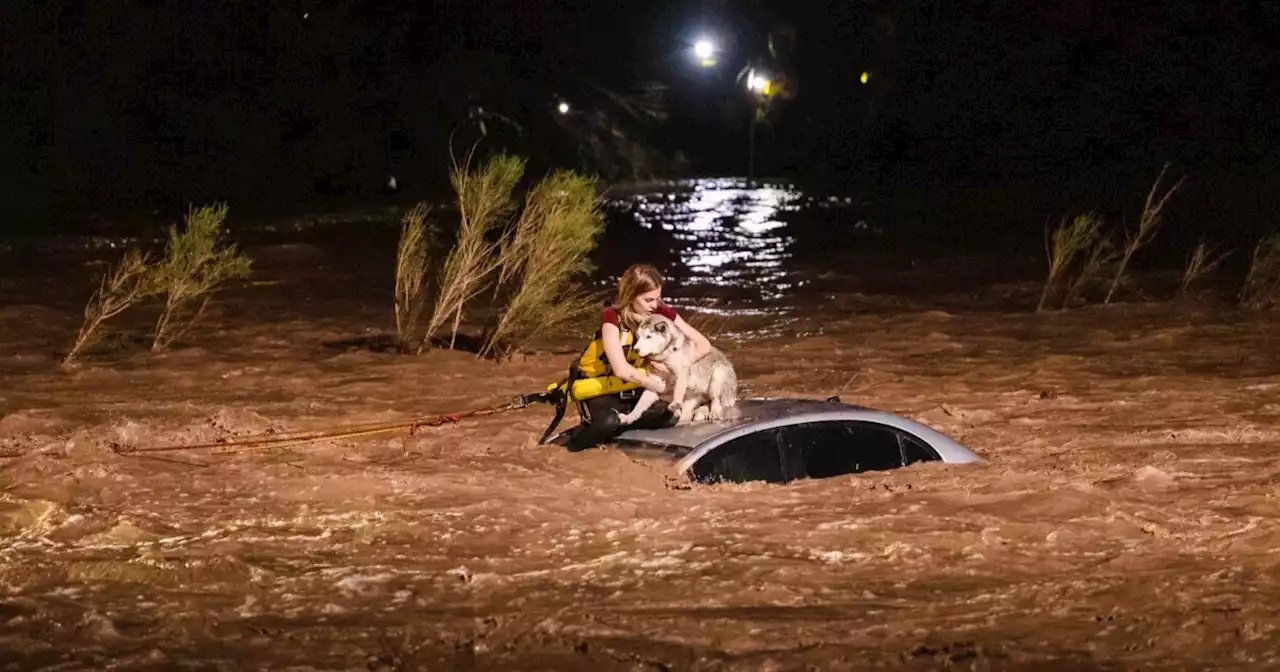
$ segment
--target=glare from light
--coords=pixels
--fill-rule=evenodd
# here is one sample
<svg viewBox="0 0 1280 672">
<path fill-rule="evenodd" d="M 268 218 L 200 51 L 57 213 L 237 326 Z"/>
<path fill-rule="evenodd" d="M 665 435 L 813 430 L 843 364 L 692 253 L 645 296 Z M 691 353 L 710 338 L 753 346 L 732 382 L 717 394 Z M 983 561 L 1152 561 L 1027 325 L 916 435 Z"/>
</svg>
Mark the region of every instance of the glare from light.
<svg viewBox="0 0 1280 672">
<path fill-rule="evenodd" d="M 766 75 L 758 74 L 753 70 L 748 73 L 747 82 L 747 88 L 753 92 L 764 95 L 769 95 L 772 83 Z"/>
<path fill-rule="evenodd" d="M 563 101 L 558 104 L 557 108 L 558 112 L 562 115 L 566 115 L 570 112 L 570 107 L 568 103 Z"/>
<path fill-rule="evenodd" d="M 867 84 L 870 76 L 868 71 L 862 71 L 860 78 L 860 82 L 863 84 Z"/>
<path fill-rule="evenodd" d="M 709 37 L 704 36 L 699 38 L 693 43 L 692 50 L 692 54 L 702 68 L 711 68 L 717 65 L 716 53 L 720 50 L 715 41 Z"/>
<path fill-rule="evenodd" d="M 711 60 L 717 50 L 714 42 L 710 39 L 704 37 L 697 40 L 694 44 L 694 55 L 699 59 L 703 61 Z"/>
</svg>

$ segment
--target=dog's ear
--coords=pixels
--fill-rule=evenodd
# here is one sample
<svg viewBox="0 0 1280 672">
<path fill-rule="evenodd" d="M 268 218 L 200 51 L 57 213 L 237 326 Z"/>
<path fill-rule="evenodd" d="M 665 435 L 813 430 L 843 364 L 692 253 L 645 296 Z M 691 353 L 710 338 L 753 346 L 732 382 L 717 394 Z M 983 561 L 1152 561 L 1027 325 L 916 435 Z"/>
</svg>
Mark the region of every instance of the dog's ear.
<svg viewBox="0 0 1280 672">
<path fill-rule="evenodd" d="M 665 335 L 668 330 L 668 323 L 665 321 L 657 321 L 654 325 L 654 330 L 659 333 Z"/>
</svg>

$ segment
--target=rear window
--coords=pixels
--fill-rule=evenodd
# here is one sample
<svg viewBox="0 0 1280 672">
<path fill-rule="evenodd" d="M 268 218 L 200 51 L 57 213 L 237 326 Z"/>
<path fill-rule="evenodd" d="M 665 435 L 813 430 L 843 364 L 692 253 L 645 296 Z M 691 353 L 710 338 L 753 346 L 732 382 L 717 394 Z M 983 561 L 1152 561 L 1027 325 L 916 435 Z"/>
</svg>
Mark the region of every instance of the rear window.
<svg viewBox="0 0 1280 672">
<path fill-rule="evenodd" d="M 784 482 L 804 478 L 825 478 L 868 471 L 895 469 L 919 462 L 941 460 L 940 456 L 922 440 L 912 434 L 889 426 L 859 421 L 834 420 L 806 423 L 759 431 L 727 442 L 711 451 L 694 464 L 691 471 L 695 480 L 702 483 L 755 481 Z"/>
</svg>

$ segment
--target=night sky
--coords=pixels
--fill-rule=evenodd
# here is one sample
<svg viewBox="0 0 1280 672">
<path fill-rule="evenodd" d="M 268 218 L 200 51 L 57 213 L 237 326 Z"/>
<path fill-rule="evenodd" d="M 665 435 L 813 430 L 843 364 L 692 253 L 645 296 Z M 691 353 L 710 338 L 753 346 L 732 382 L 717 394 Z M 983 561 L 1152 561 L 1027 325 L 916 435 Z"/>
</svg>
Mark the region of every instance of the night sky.
<svg viewBox="0 0 1280 672">
<path fill-rule="evenodd" d="M 537 166 L 564 165 L 598 170 L 615 179 L 681 170 L 699 174 L 744 174 L 749 103 L 734 76 L 747 59 L 764 55 L 768 32 L 789 24 L 798 38 L 788 66 L 798 84 L 796 98 L 779 106 L 759 133 L 757 173 L 828 182 L 874 194 L 913 189 L 942 199 L 1016 192 L 1023 203 L 1137 200 L 1165 160 L 1190 176 L 1188 212 L 1230 229 L 1275 227 L 1280 111 L 1280 59 L 1271 44 L 1279 30 L 1277 3 L 1160 1 L 976 2 L 645 2 L 389 1 L 278 1 L 72 2 L 16 0 L 0 8 L 0 110 L 0 168 L 6 227 L 60 221 L 87 211 L 168 208 L 219 197 L 236 204 L 305 203 L 321 197 L 375 198 L 389 173 L 407 194 L 432 194 L 445 185 L 449 143 L 476 141 L 476 110 L 487 113 L 485 146 L 527 153 Z M 647 81 L 666 86 L 663 118 L 633 119 L 609 106 L 609 94 L 630 92 Z M 689 56 L 689 40 L 701 31 L 718 37 L 727 47 L 718 69 L 700 70 Z M 618 164 L 616 147 L 601 145 L 602 129 L 615 129 L 651 159 Z M 559 100 L 573 103 L 576 127 L 554 115 Z"/>
</svg>

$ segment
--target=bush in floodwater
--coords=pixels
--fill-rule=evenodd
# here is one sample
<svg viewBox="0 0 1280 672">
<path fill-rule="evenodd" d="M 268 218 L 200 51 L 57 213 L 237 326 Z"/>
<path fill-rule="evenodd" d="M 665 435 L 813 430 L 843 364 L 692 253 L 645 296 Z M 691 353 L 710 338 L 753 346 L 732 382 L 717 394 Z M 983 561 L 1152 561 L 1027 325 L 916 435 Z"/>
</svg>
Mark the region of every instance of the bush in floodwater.
<svg viewBox="0 0 1280 672">
<path fill-rule="evenodd" d="M 395 296 L 394 303 L 397 343 L 402 352 L 408 352 L 416 340 L 416 333 L 427 300 L 431 247 L 435 232 L 434 222 L 430 220 L 430 206 L 422 202 L 406 213 L 402 220 L 395 273 Z"/>
<path fill-rule="evenodd" d="M 1254 249 L 1249 270 L 1239 296 L 1241 306 L 1251 310 L 1264 310 L 1280 304 L 1280 233 L 1273 233 L 1260 241 Z"/>
<path fill-rule="evenodd" d="M 94 342 L 99 334 L 99 329 L 104 322 L 140 302 L 153 293 L 149 277 L 150 269 L 146 256 L 135 249 L 130 249 L 116 266 L 104 274 L 97 289 L 84 308 L 84 319 L 72 347 L 63 358 L 62 363 L 70 365 L 75 363 L 80 353 Z"/>
<path fill-rule="evenodd" d="M 1103 278 L 1115 267 L 1120 256 L 1111 242 L 1105 235 L 1100 235 L 1085 254 L 1075 278 L 1070 281 L 1062 306 L 1064 308 L 1083 298 L 1085 294 L 1091 294 L 1099 290 L 1104 282 Z"/>
<path fill-rule="evenodd" d="M 505 292 L 508 297 L 495 322 L 487 329 L 478 355 L 504 359 L 537 336 L 574 322 L 597 308 L 600 301 L 584 292 L 575 279 L 593 270 L 587 256 L 595 248 L 597 237 L 604 228 L 593 179 L 560 169 L 545 177 L 529 192 L 513 230 L 504 238 L 499 259 L 498 293 Z"/>
<path fill-rule="evenodd" d="M 1110 242 L 1103 233 L 1103 220 L 1094 212 L 1074 216 L 1069 222 L 1065 218 L 1051 234 L 1046 230 L 1046 248 L 1049 270 L 1039 303 L 1036 310 L 1042 311 L 1052 307 L 1059 309 L 1064 308 L 1070 300 L 1074 299 L 1101 275 L 1114 261 L 1116 256 Z"/>
<path fill-rule="evenodd" d="M 1213 256 L 1218 248 L 1208 246 L 1204 241 L 1200 241 L 1193 250 L 1188 259 L 1180 285 L 1178 295 L 1183 296 L 1187 293 L 1192 283 L 1216 269 L 1231 252 L 1227 252 Z"/>
<path fill-rule="evenodd" d="M 190 209 L 181 228 L 170 226 L 165 257 L 152 266 L 148 276 L 150 292 L 164 297 L 164 303 L 153 332 L 152 351 L 162 350 L 195 325 L 215 293 L 226 281 L 249 276 L 251 259 L 233 245 L 225 244 L 222 239 L 227 210 L 225 203 Z"/>
<path fill-rule="evenodd" d="M 445 259 L 427 326 L 418 349 L 419 354 L 426 349 L 435 333 L 451 320 L 450 349 L 454 344 L 466 305 L 480 293 L 500 265 L 498 253 L 499 243 L 490 241 L 490 234 L 505 228 L 514 207 L 513 190 L 525 171 L 525 160 L 502 154 L 490 160 L 478 170 L 472 170 L 470 153 L 462 164 L 455 163 L 451 172 L 451 182 L 456 195 L 460 219 L 460 224 L 457 241 Z"/>
<path fill-rule="evenodd" d="M 1165 205 L 1185 180 L 1185 175 L 1181 178 L 1161 196 L 1157 197 L 1157 191 L 1169 165 L 1165 164 L 1149 191 L 1139 218 L 1138 228 L 1136 233 L 1125 230 L 1125 245 L 1116 266 L 1112 281 L 1103 303 L 1109 303 L 1121 283 L 1128 265 L 1134 254 L 1153 239 L 1163 220 L 1162 213 Z"/>
</svg>

